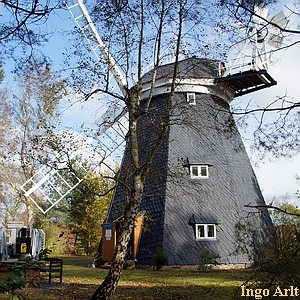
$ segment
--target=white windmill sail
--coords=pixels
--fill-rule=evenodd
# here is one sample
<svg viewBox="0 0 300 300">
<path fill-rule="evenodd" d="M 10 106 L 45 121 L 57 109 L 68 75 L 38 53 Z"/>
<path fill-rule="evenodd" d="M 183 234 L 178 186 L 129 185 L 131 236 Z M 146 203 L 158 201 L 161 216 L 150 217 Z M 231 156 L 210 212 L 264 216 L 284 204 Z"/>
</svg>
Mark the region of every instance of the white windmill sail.
<svg viewBox="0 0 300 300">
<path fill-rule="evenodd" d="M 86 140 L 82 134 L 74 138 L 73 143 L 79 142 L 77 146 L 72 145 L 75 150 L 66 158 L 58 155 L 53 159 L 53 163 L 44 166 L 21 186 L 25 196 L 29 198 L 38 208 L 43 213 L 45 213 L 55 206 L 83 181 L 88 175 L 88 169 L 78 161 L 76 167 L 86 176 L 78 176 L 73 172 L 66 175 L 66 171 L 68 167 L 67 162 L 77 156 L 89 157 L 91 162 L 95 160 L 95 153 L 91 153 L 92 145 L 95 140 L 97 143 L 97 156 L 95 168 L 100 165 L 109 165 L 109 160 L 116 151 L 124 145 L 127 132 L 127 113 L 125 105 L 120 99 L 109 106 L 106 112 L 95 121 L 97 128 L 96 132 Z M 103 56 L 106 65 L 102 66 L 104 73 L 108 74 L 107 78 L 112 92 L 117 94 L 117 88 L 121 93 L 121 97 L 126 95 L 127 83 L 114 59 L 106 46 L 102 41 L 82 1 L 78 0 L 77 3 L 71 6 L 66 5 L 70 13 L 76 24 L 84 36 L 100 64 Z M 73 14 L 75 10 L 79 15 Z"/>
<path fill-rule="evenodd" d="M 284 28 L 287 26 L 288 22 L 288 20 L 282 11 L 281 11 L 269 19 L 269 21 L 271 24 L 275 24 L 279 26 L 280 28 Z M 279 48 L 282 46 L 283 42 L 283 36 L 277 33 L 270 32 L 267 44 L 274 48 Z"/>
<path fill-rule="evenodd" d="M 259 7 L 255 7 L 254 13 L 258 16 L 253 16 L 252 20 L 247 29 L 246 38 L 231 47 L 235 49 L 236 55 L 231 64 L 227 68 L 226 72 L 224 76 L 235 73 L 251 69 L 256 70 L 268 70 L 268 63 L 270 59 L 270 52 L 266 45 L 277 48 L 282 46 L 283 37 L 278 30 L 272 24 L 280 27 L 278 28 L 285 28 L 288 23 L 288 21 L 283 12 L 281 11 L 272 17 L 268 19 L 268 9 Z M 247 47 L 250 48 L 251 55 L 245 55 L 245 51 Z"/>
<path fill-rule="evenodd" d="M 76 158 L 76 156 L 81 156 L 85 157 L 93 155 L 90 147 L 91 139 L 86 140 L 80 135 L 75 135 L 69 142 L 72 143 L 72 147 L 76 146 L 76 150 L 72 151 L 70 154 L 66 155 L 57 154 L 49 164 L 45 165 L 21 186 L 25 196 L 29 198 L 38 208 L 41 212 L 45 213 L 57 204 L 85 178 L 81 176 L 78 176 L 73 172 L 66 176 L 65 171 L 68 167 L 68 162 Z M 88 174 L 88 170 L 79 160 L 76 164 L 76 170 L 82 174 Z"/>
<path fill-rule="evenodd" d="M 69 6 L 66 0 L 65 4 L 77 26 L 86 39 L 99 62 L 102 55 L 105 61 L 105 66 L 102 65 L 103 70 L 108 69 L 112 73 L 113 77 L 109 76 L 110 83 L 114 79 L 123 96 L 127 95 L 126 94 L 126 90 L 127 84 L 125 79 L 114 59 L 106 46 L 103 42 L 94 25 L 82 0 L 78 0 L 75 4 Z M 116 86 L 111 84 L 113 91 Z"/>
</svg>

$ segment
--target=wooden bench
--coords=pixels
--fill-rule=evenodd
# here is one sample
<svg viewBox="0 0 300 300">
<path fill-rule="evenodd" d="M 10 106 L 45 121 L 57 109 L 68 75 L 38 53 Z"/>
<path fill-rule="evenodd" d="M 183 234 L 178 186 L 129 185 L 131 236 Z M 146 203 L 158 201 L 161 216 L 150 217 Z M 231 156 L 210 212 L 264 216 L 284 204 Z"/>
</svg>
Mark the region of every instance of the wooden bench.
<svg viewBox="0 0 300 300">
<path fill-rule="evenodd" d="M 62 283 L 63 264 L 63 260 L 62 259 L 54 258 L 46 258 L 42 260 L 46 263 L 44 265 L 40 270 L 41 274 L 43 272 L 47 272 L 49 277 L 48 278 L 48 283 L 51 284 L 53 278 L 54 279 L 59 279 L 59 282 Z"/>
</svg>

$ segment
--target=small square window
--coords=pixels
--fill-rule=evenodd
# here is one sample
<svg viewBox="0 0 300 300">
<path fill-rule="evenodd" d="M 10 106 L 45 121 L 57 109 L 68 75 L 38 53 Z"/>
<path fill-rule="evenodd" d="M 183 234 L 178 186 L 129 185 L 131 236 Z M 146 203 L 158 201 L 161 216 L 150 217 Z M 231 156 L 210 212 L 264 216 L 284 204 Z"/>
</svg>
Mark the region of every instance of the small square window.
<svg viewBox="0 0 300 300">
<path fill-rule="evenodd" d="M 190 170 L 191 178 L 207 178 L 209 177 L 208 172 L 208 165 L 192 165 L 194 166 L 190 166 Z"/>
<path fill-rule="evenodd" d="M 199 239 L 216 239 L 216 225 L 214 224 L 196 224 L 196 238 Z"/>
<path fill-rule="evenodd" d="M 195 93 L 187 93 L 187 102 L 191 105 L 195 105 L 196 103 L 196 98 Z"/>
</svg>

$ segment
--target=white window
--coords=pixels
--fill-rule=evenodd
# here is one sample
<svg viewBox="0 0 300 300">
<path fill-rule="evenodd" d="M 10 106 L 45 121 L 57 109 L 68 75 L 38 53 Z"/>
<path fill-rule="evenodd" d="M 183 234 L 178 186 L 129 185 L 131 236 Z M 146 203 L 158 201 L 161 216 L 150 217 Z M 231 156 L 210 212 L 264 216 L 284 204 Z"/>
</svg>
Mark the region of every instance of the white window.
<svg viewBox="0 0 300 300">
<path fill-rule="evenodd" d="M 196 98 L 195 93 L 187 93 L 187 102 L 191 105 L 195 105 L 196 103 Z"/>
<path fill-rule="evenodd" d="M 208 165 L 192 165 L 191 164 L 190 169 L 191 178 L 195 179 L 198 178 L 207 178 L 209 177 L 208 170 Z"/>
<path fill-rule="evenodd" d="M 199 239 L 216 239 L 216 225 L 214 224 L 196 224 L 196 238 Z"/>
</svg>

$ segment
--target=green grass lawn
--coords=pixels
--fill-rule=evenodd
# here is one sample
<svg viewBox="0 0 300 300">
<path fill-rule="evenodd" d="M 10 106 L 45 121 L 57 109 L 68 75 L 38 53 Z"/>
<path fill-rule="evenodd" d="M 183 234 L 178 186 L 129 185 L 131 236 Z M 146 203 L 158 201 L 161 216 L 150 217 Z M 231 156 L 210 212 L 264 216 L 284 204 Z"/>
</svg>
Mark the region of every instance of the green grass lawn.
<svg viewBox="0 0 300 300">
<path fill-rule="evenodd" d="M 217 270 L 201 273 L 195 268 L 175 268 L 167 267 L 157 271 L 150 269 L 141 269 L 123 270 L 121 278 L 116 292 L 113 299 L 135 299 L 133 300 L 143 299 L 147 300 L 154 299 L 176 299 L 227 300 L 232 298 L 237 289 L 249 275 L 249 270 Z M 55 284 L 50 285 L 43 279 L 40 287 L 30 288 L 21 293 L 29 300 L 35 300 L 39 299 L 48 300 L 80 300 L 89 299 L 105 277 L 108 271 L 108 269 L 88 268 L 88 264 L 92 262 L 92 258 L 82 257 L 64 257 L 63 285 Z M 12 299 L 7 295 L 0 295 L 0 299 Z"/>
</svg>

